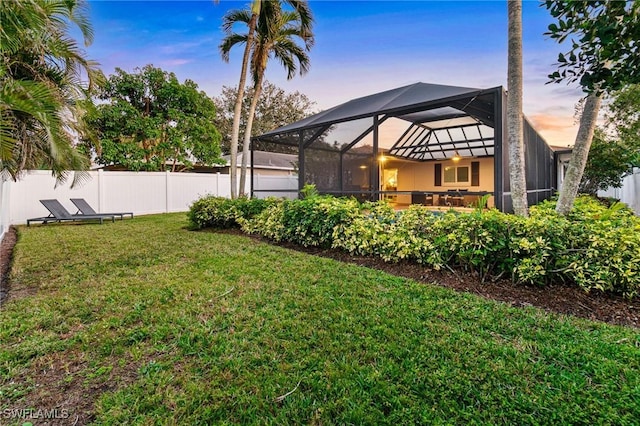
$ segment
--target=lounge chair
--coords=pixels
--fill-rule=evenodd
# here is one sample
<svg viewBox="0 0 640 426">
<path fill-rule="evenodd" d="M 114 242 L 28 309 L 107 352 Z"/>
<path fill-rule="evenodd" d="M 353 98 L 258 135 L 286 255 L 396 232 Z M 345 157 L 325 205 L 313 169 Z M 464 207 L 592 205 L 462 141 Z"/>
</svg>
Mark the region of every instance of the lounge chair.
<svg viewBox="0 0 640 426">
<path fill-rule="evenodd" d="M 97 213 L 84 199 L 80 198 L 71 198 L 70 200 L 78 209 L 77 215 L 99 215 L 102 213 Z M 133 212 L 119 212 L 115 213 L 105 213 L 103 214 L 108 215 L 119 216 L 122 220 L 125 215 L 130 215 L 133 219 Z"/>
<path fill-rule="evenodd" d="M 106 214 L 86 215 L 73 215 L 67 211 L 65 207 L 56 199 L 52 199 L 48 200 L 39 200 L 51 214 L 46 217 L 32 218 L 27 220 L 27 224 L 29 227 L 31 222 L 41 222 L 46 225 L 49 222 L 80 221 L 97 220 L 102 224 L 104 219 L 111 219 L 113 223 L 115 220 L 115 216 Z"/>
</svg>

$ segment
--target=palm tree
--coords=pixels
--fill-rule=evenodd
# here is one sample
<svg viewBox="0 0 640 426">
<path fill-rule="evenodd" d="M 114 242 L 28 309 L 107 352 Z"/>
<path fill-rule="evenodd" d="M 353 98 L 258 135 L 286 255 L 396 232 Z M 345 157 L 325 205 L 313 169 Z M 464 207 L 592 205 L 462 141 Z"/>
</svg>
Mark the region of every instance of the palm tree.
<svg viewBox="0 0 640 426">
<path fill-rule="evenodd" d="M 508 86 L 507 109 L 507 135 L 509 156 L 510 188 L 514 212 L 521 216 L 528 216 L 528 208 L 525 169 L 524 143 L 523 139 L 522 94 L 522 0 L 508 0 Z"/>
<path fill-rule="evenodd" d="M 287 72 L 287 79 L 292 79 L 298 70 L 301 76 L 309 72 L 310 60 L 306 53 L 310 50 L 313 44 L 313 35 L 302 29 L 298 13 L 294 11 L 290 12 L 283 12 L 277 3 L 271 3 L 263 12 L 260 17 L 253 49 L 250 69 L 254 83 L 252 99 L 248 113 L 243 142 L 243 152 L 240 181 L 241 190 L 245 189 L 247 163 L 253 122 L 257 105 L 262 91 L 262 84 L 268 61 L 272 55 L 281 62 Z M 298 46 L 293 38 L 298 38 L 303 41 L 304 47 Z"/>
<path fill-rule="evenodd" d="M 237 154 L 242 105 L 250 54 L 253 48 L 255 32 L 258 20 L 264 6 L 274 6 L 281 7 L 282 2 L 278 0 L 252 0 L 250 9 L 251 13 L 247 21 L 245 10 L 231 11 L 223 17 L 223 30 L 228 34 L 219 47 L 223 60 L 229 62 L 230 47 L 241 42 L 245 43 L 237 96 L 234 108 L 234 115 L 230 145 L 230 164 L 231 198 L 237 198 Z M 301 27 L 306 34 L 311 32 L 312 19 L 310 10 L 307 1 L 299 0 L 284 0 L 299 14 Z M 232 28 L 234 24 L 242 21 L 248 25 L 248 32 L 246 36 L 242 36 L 233 33 Z M 243 41 L 238 40 L 238 37 L 246 37 Z"/>
<path fill-rule="evenodd" d="M 75 24 L 80 30 L 86 45 L 92 41 L 93 33 L 89 22 L 86 3 L 82 0 L 25 0 L 3 2 L 0 11 L 1 26 L 0 31 L 1 44 L 0 81 L 2 85 L 0 92 L 0 165 L 3 173 L 9 173 L 15 180 L 23 169 L 49 167 L 60 182 L 64 179 L 68 170 L 79 170 L 87 167 L 88 160 L 73 148 L 72 134 L 82 130 L 82 105 L 92 84 L 101 77 L 97 64 L 84 58 L 84 53 L 68 33 L 70 24 Z M 83 76 L 89 77 L 89 88 L 82 83 Z"/>
</svg>

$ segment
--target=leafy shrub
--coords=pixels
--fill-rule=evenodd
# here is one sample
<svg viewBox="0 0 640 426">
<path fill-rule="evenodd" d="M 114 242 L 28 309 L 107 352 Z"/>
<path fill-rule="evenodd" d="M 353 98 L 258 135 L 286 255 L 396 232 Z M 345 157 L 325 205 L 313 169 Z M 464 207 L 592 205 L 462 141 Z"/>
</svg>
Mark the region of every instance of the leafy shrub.
<svg viewBox="0 0 640 426">
<path fill-rule="evenodd" d="M 285 206 L 292 201 L 282 200 L 281 202 L 267 206 L 263 211 L 250 218 L 245 219 L 243 218 L 238 220 L 242 230 L 247 233 L 252 234 L 257 234 L 270 239 L 274 241 L 279 242 L 284 240 L 284 231 L 285 231 L 283 218 Z"/>
<path fill-rule="evenodd" d="M 309 198 L 319 196 L 319 192 L 317 190 L 316 186 L 313 184 L 305 184 L 300 192 L 301 198 L 306 199 L 304 198 Z"/>
<path fill-rule="evenodd" d="M 560 217 L 554 211 L 555 203 L 547 201 L 531 208 L 531 219 L 551 223 L 553 227 L 546 237 L 551 244 L 549 257 L 553 259 L 551 273 L 554 280 L 560 279 L 574 282 L 587 291 L 594 289 L 621 293 L 631 297 L 640 294 L 640 273 L 638 265 L 640 261 L 640 219 L 622 203 L 613 203 L 608 207 L 592 197 L 583 196 L 576 199 L 573 209 L 566 218 Z M 528 269 L 525 262 L 518 271 L 520 276 L 532 276 L 532 271 Z M 540 249 L 533 252 L 541 253 Z"/>
<path fill-rule="evenodd" d="M 279 202 L 275 199 L 250 199 L 242 197 L 234 200 L 228 198 L 213 196 L 205 196 L 195 201 L 191 206 L 187 215 L 192 228 L 201 229 L 210 227 L 215 228 L 223 228 L 239 227 L 238 218 L 248 219 L 260 213 L 270 205 Z"/>
<path fill-rule="evenodd" d="M 296 200 L 284 202 L 279 206 L 266 209 L 262 214 L 257 215 L 254 219 L 243 222 L 242 229 L 246 232 L 259 234 L 277 241 L 287 241 L 306 246 L 330 246 L 333 238 L 333 231 L 336 226 L 344 225 L 355 218 L 360 213 L 360 207 L 356 199 L 340 199 L 328 196 L 311 196 L 302 200 Z"/>
<path fill-rule="evenodd" d="M 258 234 L 275 241 L 288 241 L 305 246 L 329 246 L 359 255 L 379 257 L 388 262 L 414 261 L 436 269 L 457 268 L 476 273 L 482 280 L 509 277 L 516 283 L 543 285 L 553 282 L 575 283 L 587 291 L 596 290 L 620 293 L 630 297 L 640 294 L 640 220 L 628 209 L 617 202 L 608 207 L 589 197 L 579 197 L 572 212 L 566 217 L 555 213 L 555 202 L 547 201 L 531 208 L 531 215 L 527 219 L 493 210 L 476 209 L 473 213 L 433 212 L 421 206 L 413 206 L 399 213 L 384 202 L 359 204 L 355 199 L 344 199 L 316 195 L 310 188 L 307 198 L 301 200 L 281 201 L 211 199 L 194 203 L 190 215 L 192 222 L 206 226 L 241 226 L 245 232 Z"/>
<path fill-rule="evenodd" d="M 362 207 L 362 213 L 348 221 L 339 224 L 333 228 L 332 247 L 345 250 L 352 254 L 368 256 L 378 256 L 387 261 L 395 260 L 394 254 L 401 242 L 402 236 L 398 235 L 397 224 L 398 214 L 387 204 L 383 202 L 377 203 L 365 203 Z"/>
</svg>

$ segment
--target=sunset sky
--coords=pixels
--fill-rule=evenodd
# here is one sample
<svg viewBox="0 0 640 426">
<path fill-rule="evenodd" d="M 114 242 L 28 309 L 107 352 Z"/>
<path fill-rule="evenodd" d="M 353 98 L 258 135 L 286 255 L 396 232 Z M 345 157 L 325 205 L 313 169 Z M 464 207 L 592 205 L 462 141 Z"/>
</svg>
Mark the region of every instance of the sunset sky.
<svg viewBox="0 0 640 426">
<path fill-rule="evenodd" d="M 418 82 L 481 88 L 507 85 L 507 1 L 312 1 L 310 5 L 315 17 L 315 45 L 311 52 L 311 70 L 306 76 L 287 81 L 285 72 L 276 61 L 270 62 L 266 78 L 286 90 L 304 93 L 315 102 L 318 110 L 326 109 L 354 98 Z M 153 1 L 95 1 L 90 1 L 91 18 L 95 31 L 95 42 L 87 49 L 89 57 L 99 62 L 104 72 L 110 75 L 117 66 L 129 72 L 148 63 L 175 73 L 180 80 L 191 79 L 211 96 L 218 96 L 223 85 L 234 86 L 238 84 L 242 47 L 233 53 L 229 63 L 223 62 L 218 49 L 222 37 L 221 18 L 229 10 L 247 7 L 248 1 Z M 543 35 L 552 19 L 538 1 L 523 1 L 524 59 L 524 113 L 550 144 L 566 146 L 575 139 L 574 106 L 582 95 L 579 87 L 563 84 L 546 84 L 548 74 L 553 71 L 560 46 Z"/>
</svg>

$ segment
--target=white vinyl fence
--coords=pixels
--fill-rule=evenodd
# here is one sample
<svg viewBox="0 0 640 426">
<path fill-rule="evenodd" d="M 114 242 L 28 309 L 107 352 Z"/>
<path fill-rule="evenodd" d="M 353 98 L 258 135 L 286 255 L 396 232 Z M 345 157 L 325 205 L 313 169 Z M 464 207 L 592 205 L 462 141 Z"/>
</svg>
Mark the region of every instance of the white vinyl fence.
<svg viewBox="0 0 640 426">
<path fill-rule="evenodd" d="M 69 198 L 84 198 L 97 212 L 132 212 L 136 215 L 187 211 L 189 207 L 196 199 L 208 194 L 229 197 L 230 193 L 230 176 L 223 174 L 155 172 L 132 172 L 96 171 L 88 172 L 90 179 L 74 188 L 70 188 L 70 182 L 57 186 L 50 171 L 30 171 L 17 182 L 9 181 L 0 182 L 0 239 L 8 227 L 15 224 L 25 224 L 28 218 L 47 216 L 48 212 L 38 200 L 45 199 L 57 199 L 72 213 L 76 212 L 75 206 L 70 202 Z M 293 189 L 292 194 L 297 197 L 297 176 L 254 176 L 254 187 L 264 189 Z M 288 196 L 289 193 L 276 192 L 268 194 L 255 194 L 261 198 L 267 195 Z"/>
<path fill-rule="evenodd" d="M 613 197 L 628 205 L 634 211 L 636 215 L 640 216 L 640 168 L 634 168 L 634 173 L 625 177 L 623 180 L 621 188 L 610 188 L 605 191 L 599 191 L 597 195 L 607 197 Z"/>
</svg>

